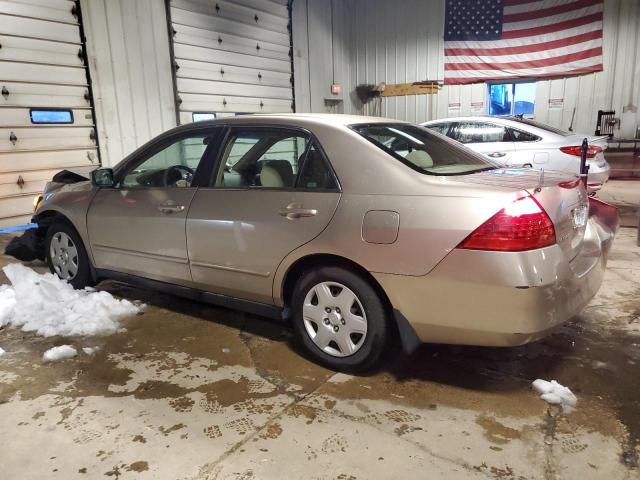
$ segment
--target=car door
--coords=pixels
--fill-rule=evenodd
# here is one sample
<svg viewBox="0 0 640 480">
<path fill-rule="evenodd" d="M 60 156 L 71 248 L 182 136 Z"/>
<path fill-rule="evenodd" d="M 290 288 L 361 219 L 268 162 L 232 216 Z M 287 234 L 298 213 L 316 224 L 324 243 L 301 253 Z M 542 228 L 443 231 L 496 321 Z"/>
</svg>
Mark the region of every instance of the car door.
<svg viewBox="0 0 640 480">
<path fill-rule="evenodd" d="M 452 138 L 462 143 L 476 151 L 483 154 L 499 164 L 505 165 L 509 165 L 515 150 L 514 144 L 508 134 L 507 129 L 503 126 L 492 122 L 470 121 L 459 121 L 452 130 Z"/>
<path fill-rule="evenodd" d="M 229 130 L 218 161 L 217 172 L 209 188 L 200 188 L 194 196 L 187 220 L 187 238 L 192 277 L 197 287 L 212 292 L 263 303 L 273 303 L 272 291 L 273 277 L 277 267 L 287 254 L 319 235 L 329 222 L 337 207 L 340 197 L 338 182 L 318 143 L 306 132 L 292 128 L 272 127 L 234 127 Z"/>
<path fill-rule="evenodd" d="M 88 211 L 87 222 L 91 249 L 96 268 L 118 271 L 167 282 L 189 284 L 191 277 L 187 253 L 185 227 L 187 213 L 195 192 L 197 179 L 205 168 L 206 159 L 216 147 L 210 139 L 215 138 L 215 129 L 200 129 L 171 137 L 147 148 L 116 171 L 116 186 L 112 188 L 101 188 L 96 195 Z"/>
</svg>

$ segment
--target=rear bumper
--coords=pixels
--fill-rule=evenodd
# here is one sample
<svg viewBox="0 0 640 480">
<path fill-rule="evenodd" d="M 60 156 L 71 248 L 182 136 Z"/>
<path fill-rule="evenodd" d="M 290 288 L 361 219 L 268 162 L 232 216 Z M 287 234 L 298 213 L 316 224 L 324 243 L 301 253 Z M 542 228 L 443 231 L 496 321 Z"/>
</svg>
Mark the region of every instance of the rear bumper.
<svg viewBox="0 0 640 480">
<path fill-rule="evenodd" d="M 581 254 L 569 263 L 558 245 L 533 251 L 508 253 L 465 250 L 454 250 L 428 275 L 421 277 L 381 274 L 374 274 L 387 293 L 395 309 L 404 316 L 422 342 L 491 346 L 516 346 L 542 338 L 562 323 L 579 313 L 597 292 L 602 282 L 608 253 L 614 233 L 593 219 L 589 221 Z"/>
<path fill-rule="evenodd" d="M 590 191 L 597 191 L 601 189 L 604 184 L 608 181 L 610 174 L 611 167 L 606 161 L 602 167 L 599 167 L 595 164 L 589 164 L 590 167 L 587 180 Z"/>
</svg>

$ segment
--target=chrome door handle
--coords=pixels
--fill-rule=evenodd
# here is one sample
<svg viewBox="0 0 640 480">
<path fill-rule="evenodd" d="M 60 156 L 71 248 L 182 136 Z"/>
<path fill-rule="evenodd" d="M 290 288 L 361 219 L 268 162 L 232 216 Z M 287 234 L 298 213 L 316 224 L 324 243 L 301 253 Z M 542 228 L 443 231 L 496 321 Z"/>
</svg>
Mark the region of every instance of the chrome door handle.
<svg viewBox="0 0 640 480">
<path fill-rule="evenodd" d="M 316 209 L 312 209 L 304 208 L 297 204 L 289 204 L 284 208 L 279 211 L 279 214 L 289 219 L 294 219 L 304 217 L 311 217 L 317 215 L 318 211 Z"/>
<path fill-rule="evenodd" d="M 178 213 L 184 211 L 185 207 L 182 205 L 162 205 L 157 207 L 160 212 L 165 214 Z"/>
<path fill-rule="evenodd" d="M 503 157 L 507 154 L 503 152 L 492 152 L 486 155 L 490 156 L 488 157 L 497 158 Z"/>
</svg>

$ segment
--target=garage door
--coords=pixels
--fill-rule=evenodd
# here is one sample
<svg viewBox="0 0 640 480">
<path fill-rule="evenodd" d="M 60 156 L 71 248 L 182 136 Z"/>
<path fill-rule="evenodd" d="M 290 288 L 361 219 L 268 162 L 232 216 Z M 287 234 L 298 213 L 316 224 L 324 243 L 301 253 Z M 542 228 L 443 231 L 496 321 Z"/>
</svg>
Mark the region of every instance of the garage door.
<svg viewBox="0 0 640 480">
<path fill-rule="evenodd" d="M 78 11 L 75 2 L 67 0 L 0 0 L 0 227 L 19 225 L 29 222 L 33 209 L 33 196 L 42 191 L 44 185 L 56 172 L 66 168 L 81 173 L 87 173 L 98 164 L 93 118 L 81 37 Z"/>
<path fill-rule="evenodd" d="M 170 0 L 170 17 L 173 30 L 173 48 L 180 123 L 188 123 L 195 120 L 230 114 L 293 112 L 293 87 L 290 52 L 289 15 L 286 0 L 245 0 L 223 1 L 201 0 Z"/>
</svg>

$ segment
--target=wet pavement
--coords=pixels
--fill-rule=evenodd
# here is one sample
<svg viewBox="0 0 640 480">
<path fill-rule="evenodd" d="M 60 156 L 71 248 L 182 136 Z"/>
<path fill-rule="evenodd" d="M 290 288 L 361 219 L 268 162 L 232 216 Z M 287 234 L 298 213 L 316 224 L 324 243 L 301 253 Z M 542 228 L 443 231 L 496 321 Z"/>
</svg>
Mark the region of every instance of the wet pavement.
<svg viewBox="0 0 640 480">
<path fill-rule="evenodd" d="M 0 479 L 84 478 L 225 479 L 303 478 L 318 479 L 430 478 L 565 479 L 639 479 L 640 423 L 640 249 L 635 244 L 636 230 L 623 227 L 614 243 L 603 287 L 584 312 L 547 339 L 527 346 L 506 349 L 425 345 L 409 357 L 389 351 L 383 370 L 359 377 L 333 373 L 303 358 L 286 326 L 257 317 L 103 281 L 99 288 L 128 299 L 147 303 L 145 312 L 124 322 L 127 331 L 106 337 L 43 338 L 11 328 L 0 329 L 0 346 L 8 352 L 0 360 Z M 579 399 L 576 411 L 565 416 L 539 399 L 529 386 L 535 378 L 554 379 L 571 388 Z M 81 347 L 101 347 L 99 353 L 44 365 L 41 354 L 50 347 L 66 343 Z M 32 266 L 42 271 L 45 267 L 36 261 Z M 11 260 L 0 256 L 0 267 Z"/>
</svg>

